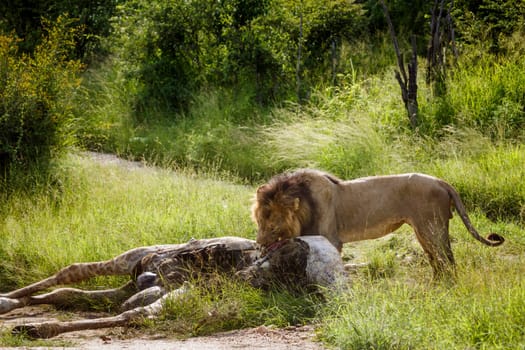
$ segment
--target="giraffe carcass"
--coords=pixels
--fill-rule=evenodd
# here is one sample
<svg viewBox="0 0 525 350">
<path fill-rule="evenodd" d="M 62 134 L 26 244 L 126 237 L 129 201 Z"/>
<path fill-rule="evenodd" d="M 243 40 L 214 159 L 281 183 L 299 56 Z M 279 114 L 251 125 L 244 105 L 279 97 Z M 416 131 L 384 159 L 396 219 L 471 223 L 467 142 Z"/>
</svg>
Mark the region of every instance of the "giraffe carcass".
<svg viewBox="0 0 525 350">
<path fill-rule="evenodd" d="M 183 244 L 163 245 L 135 248 L 107 261 L 73 264 L 62 269 L 54 275 L 43 280 L 6 294 L 0 294 L 0 314 L 29 305 L 43 304 L 64 305 L 74 305 L 79 298 L 95 300 L 104 298 L 122 304 L 124 311 L 116 316 L 64 322 L 49 322 L 22 324 L 15 327 L 12 332 L 18 333 L 22 332 L 32 337 L 47 338 L 66 332 L 79 330 L 123 326 L 143 317 L 153 317 L 160 312 L 166 299 L 182 297 L 189 287 L 188 281 L 205 280 L 213 274 L 219 273 L 242 279 L 259 288 L 270 288 L 275 285 L 300 290 L 320 285 L 325 286 L 333 286 L 344 274 L 342 260 L 337 250 L 322 236 L 304 236 L 281 242 L 271 250 L 261 255 L 254 241 L 237 237 L 227 237 L 193 240 Z M 44 294 L 34 294 L 53 286 L 79 282 L 100 275 L 129 275 L 132 279 L 120 288 L 92 291 L 88 291 L 72 288 L 60 288 Z"/>
</svg>

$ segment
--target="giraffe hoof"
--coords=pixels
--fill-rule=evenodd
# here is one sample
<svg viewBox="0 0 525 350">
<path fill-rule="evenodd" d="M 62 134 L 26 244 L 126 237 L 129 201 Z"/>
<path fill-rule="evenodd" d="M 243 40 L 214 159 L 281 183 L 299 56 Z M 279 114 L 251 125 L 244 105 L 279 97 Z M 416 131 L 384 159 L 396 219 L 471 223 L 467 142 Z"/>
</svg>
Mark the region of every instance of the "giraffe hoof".
<svg viewBox="0 0 525 350">
<path fill-rule="evenodd" d="M 22 335 L 31 338 L 50 338 L 55 336 L 61 333 L 58 326 L 54 323 L 50 322 L 51 323 L 44 323 L 28 324 L 16 326 L 12 329 L 11 334 L 16 335 Z"/>
<path fill-rule="evenodd" d="M 20 307 L 21 303 L 19 300 L 5 297 L 0 297 L 0 314 L 3 314 L 8 312 L 18 307 Z"/>
<path fill-rule="evenodd" d="M 31 338 L 43 338 L 39 331 L 38 327 L 35 327 L 37 326 L 30 324 L 26 324 L 28 325 L 22 325 L 16 326 L 12 329 L 11 333 L 12 335 L 16 335 L 25 336 Z"/>
<path fill-rule="evenodd" d="M 137 288 L 140 290 L 144 290 L 151 287 L 155 286 L 155 283 L 157 279 L 157 274 L 150 272 L 144 272 L 137 277 Z"/>
</svg>

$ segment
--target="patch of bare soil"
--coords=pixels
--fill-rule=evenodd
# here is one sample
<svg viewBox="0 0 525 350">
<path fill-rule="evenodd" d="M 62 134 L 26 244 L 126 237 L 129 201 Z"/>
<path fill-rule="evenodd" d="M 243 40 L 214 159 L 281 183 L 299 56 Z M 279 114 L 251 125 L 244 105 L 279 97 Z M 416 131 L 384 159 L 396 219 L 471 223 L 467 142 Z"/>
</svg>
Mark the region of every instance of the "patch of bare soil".
<svg viewBox="0 0 525 350">
<path fill-rule="evenodd" d="M 81 343 L 82 349 L 98 349 L 102 348 L 109 349 L 143 349 L 147 346 L 148 348 L 156 350 L 161 349 L 178 349 L 182 350 L 199 349 L 216 349 L 220 350 L 235 349 L 283 350 L 290 349 L 316 350 L 324 349 L 320 344 L 313 341 L 313 329 L 307 326 L 299 327 L 291 327 L 284 329 L 271 328 L 263 326 L 255 328 L 237 330 L 210 335 L 190 338 L 183 340 L 149 337 L 150 338 L 137 337 L 130 339 L 115 339 L 110 336 L 105 341 L 101 339 L 93 339 Z"/>
<path fill-rule="evenodd" d="M 180 350 L 201 349 L 225 350 L 230 349 L 288 350 L 286 349 L 317 350 L 326 349 L 321 343 L 316 342 L 313 326 L 296 326 L 284 328 L 277 328 L 261 326 L 254 328 L 244 329 L 184 339 L 169 338 L 164 335 L 149 335 L 139 329 L 120 327 L 108 329 L 90 330 L 67 333 L 57 336 L 50 342 L 50 346 L 42 347 L 22 347 L 26 349 L 63 349 L 62 343 L 70 344 L 67 349 L 103 349 L 107 350 L 128 349 L 144 349 L 153 350 L 176 349 Z M 11 328 L 18 324 L 52 321 L 66 318 L 70 320 L 84 318 L 100 317 L 105 315 L 98 313 L 66 313 L 57 311 L 47 306 L 36 306 L 14 310 L 0 317 L 0 326 L 2 330 Z M 54 347 L 53 343 L 62 344 Z"/>
</svg>

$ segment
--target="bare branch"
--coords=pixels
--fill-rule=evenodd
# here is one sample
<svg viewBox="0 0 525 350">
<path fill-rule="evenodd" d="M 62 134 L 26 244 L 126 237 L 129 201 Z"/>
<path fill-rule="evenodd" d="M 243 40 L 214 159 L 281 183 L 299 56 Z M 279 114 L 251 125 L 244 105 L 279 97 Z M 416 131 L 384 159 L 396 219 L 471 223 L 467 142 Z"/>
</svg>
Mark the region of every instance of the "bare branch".
<svg viewBox="0 0 525 350">
<path fill-rule="evenodd" d="M 384 0 L 380 0 L 389 29 L 396 54 L 399 70 L 395 72 L 395 77 L 401 87 L 402 98 L 408 113 L 409 120 L 413 129 L 417 128 L 417 116 L 418 112 L 417 93 L 417 53 L 415 36 L 412 36 L 412 55 L 408 67 L 408 78 L 405 69 L 403 56 L 400 51 L 399 46 L 393 25 L 389 15 L 387 6 L 385 4 Z"/>
<path fill-rule="evenodd" d="M 384 14 L 387 22 L 395 51 L 397 58 L 397 63 L 403 79 L 403 81 L 407 81 L 407 78 L 401 53 L 400 52 L 399 46 L 393 25 L 391 19 L 389 15 L 388 9 L 385 3 L 384 4 L 384 0 L 380 0 L 381 6 L 382 4 Z"/>
</svg>

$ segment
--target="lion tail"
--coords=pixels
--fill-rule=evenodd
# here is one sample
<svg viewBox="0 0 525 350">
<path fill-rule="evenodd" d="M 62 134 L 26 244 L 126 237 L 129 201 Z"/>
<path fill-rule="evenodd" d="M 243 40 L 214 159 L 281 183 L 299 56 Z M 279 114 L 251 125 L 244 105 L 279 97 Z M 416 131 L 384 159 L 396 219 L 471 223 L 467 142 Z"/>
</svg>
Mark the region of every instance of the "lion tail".
<svg viewBox="0 0 525 350">
<path fill-rule="evenodd" d="M 477 231 L 472 224 L 468 215 L 465 207 L 457 191 L 449 184 L 443 181 L 440 181 L 441 185 L 446 189 L 449 194 L 458 214 L 462 220 L 467 229 L 474 238 L 484 244 L 490 246 L 498 246 L 502 244 L 505 240 L 502 236 L 496 233 L 491 233 L 485 238 L 480 235 Z"/>
</svg>

